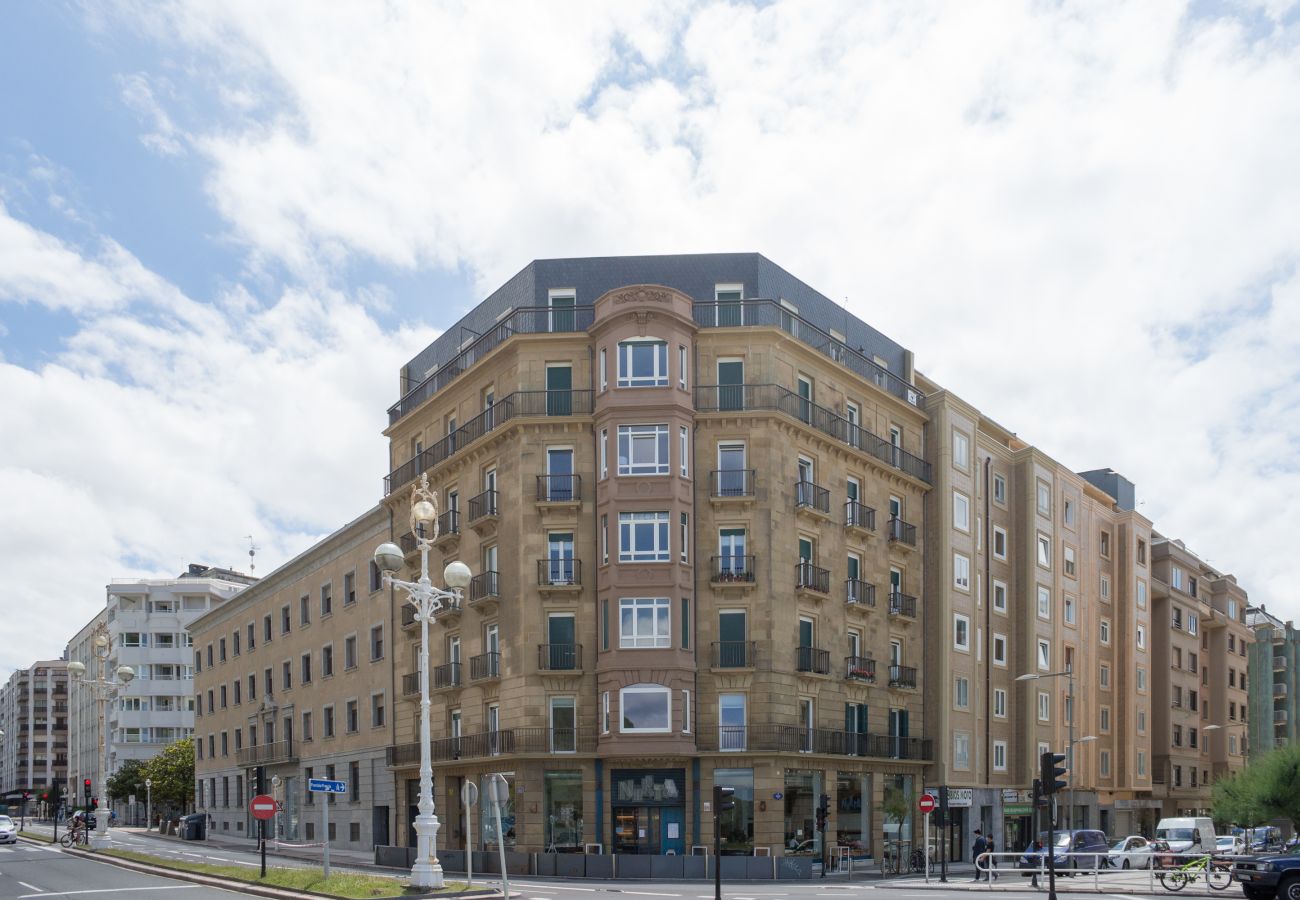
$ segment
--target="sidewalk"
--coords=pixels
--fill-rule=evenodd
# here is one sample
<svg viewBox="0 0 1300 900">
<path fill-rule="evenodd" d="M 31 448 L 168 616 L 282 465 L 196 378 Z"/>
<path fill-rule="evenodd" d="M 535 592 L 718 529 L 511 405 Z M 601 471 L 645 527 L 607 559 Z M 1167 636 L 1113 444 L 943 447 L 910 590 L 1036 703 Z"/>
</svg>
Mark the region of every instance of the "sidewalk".
<svg viewBox="0 0 1300 900">
<path fill-rule="evenodd" d="M 165 835 L 140 827 L 120 827 L 112 830 L 195 848 L 212 847 L 255 853 L 259 850 L 258 840 L 216 834 L 202 840 L 184 840 L 174 835 Z M 375 866 L 373 853 L 367 851 L 338 849 L 331 845 L 330 858 L 332 863 L 380 870 L 389 872 L 398 870 Z M 322 849 L 319 845 L 307 847 L 278 846 L 268 838 L 266 849 L 267 856 L 318 862 L 322 860 Z"/>
</svg>

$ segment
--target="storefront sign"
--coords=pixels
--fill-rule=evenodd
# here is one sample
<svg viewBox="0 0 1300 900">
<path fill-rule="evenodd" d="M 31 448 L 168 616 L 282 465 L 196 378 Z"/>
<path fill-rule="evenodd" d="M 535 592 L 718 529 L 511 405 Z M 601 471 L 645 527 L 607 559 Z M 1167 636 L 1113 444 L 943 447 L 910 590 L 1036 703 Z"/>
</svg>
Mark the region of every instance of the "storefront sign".
<svg viewBox="0 0 1300 900">
<path fill-rule="evenodd" d="M 973 804 L 973 788 L 949 788 L 948 793 L 948 803 L 949 807 L 971 807 Z"/>
<path fill-rule="evenodd" d="M 1026 816 L 1034 814 L 1032 804 L 1020 804 L 1004 804 L 1003 809 L 1004 816 Z"/>
</svg>

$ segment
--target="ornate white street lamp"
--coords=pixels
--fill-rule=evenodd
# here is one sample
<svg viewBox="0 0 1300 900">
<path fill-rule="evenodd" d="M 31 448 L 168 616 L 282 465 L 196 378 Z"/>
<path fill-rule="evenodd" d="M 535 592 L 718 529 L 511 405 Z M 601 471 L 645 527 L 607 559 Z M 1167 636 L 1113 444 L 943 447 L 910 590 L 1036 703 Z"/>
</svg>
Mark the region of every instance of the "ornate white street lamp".
<svg viewBox="0 0 1300 900">
<path fill-rule="evenodd" d="M 119 690 L 125 688 L 135 676 L 135 671 L 126 665 L 120 666 L 115 670 L 116 681 L 110 680 L 107 666 L 112 650 L 112 639 L 105 623 L 100 621 L 92 632 L 92 651 L 98 662 L 98 678 L 86 678 L 86 665 L 76 660 L 67 663 L 67 670 L 72 681 L 90 690 L 93 697 L 98 701 L 99 711 L 101 767 L 98 791 L 99 805 L 95 811 L 96 827 L 90 835 L 89 844 L 91 849 L 103 849 L 109 845 L 108 829 L 110 818 L 107 790 L 110 742 L 107 733 L 106 705 L 109 698 Z"/>
<path fill-rule="evenodd" d="M 434 812 L 431 751 L 428 649 L 428 624 L 446 600 L 459 605 L 463 589 L 469 585 L 471 578 L 470 568 L 461 561 L 453 561 L 444 568 L 443 577 L 448 589 L 444 590 L 432 586 L 428 569 L 428 553 L 438 534 L 438 511 L 436 495 L 429 490 L 427 474 L 422 474 L 418 485 L 413 488 L 410 522 L 421 556 L 420 579 L 414 583 L 394 577 L 404 564 L 404 556 L 400 547 L 392 543 L 381 544 L 375 551 L 374 559 L 383 576 L 384 584 L 405 591 L 409 602 L 415 607 L 415 619 L 421 626 L 419 673 L 421 695 L 420 746 L 421 751 L 419 813 L 414 822 L 417 839 L 417 853 L 411 876 L 411 886 L 419 888 L 440 888 L 444 886 L 443 871 L 436 855 L 436 839 L 440 824 Z"/>
<path fill-rule="evenodd" d="M 152 830 L 151 799 L 151 790 L 152 782 L 151 778 L 146 778 L 144 784 L 146 788 L 146 830 Z"/>
</svg>

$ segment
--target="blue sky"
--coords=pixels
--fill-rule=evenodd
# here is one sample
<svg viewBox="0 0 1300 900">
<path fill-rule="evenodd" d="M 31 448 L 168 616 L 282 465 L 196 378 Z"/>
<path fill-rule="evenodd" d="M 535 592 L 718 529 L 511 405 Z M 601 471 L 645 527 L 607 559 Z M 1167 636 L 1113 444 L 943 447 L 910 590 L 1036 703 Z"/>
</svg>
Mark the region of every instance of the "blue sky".
<svg viewBox="0 0 1300 900">
<path fill-rule="evenodd" d="M 0 412 L 0 455 L 0 553 L 15 614 L 0 623 L 0 666 L 20 665 L 63 648 L 40 614 L 54 598 L 80 623 L 93 615 L 112 576 L 177 574 L 190 560 L 240 565 L 254 533 L 263 572 L 375 503 L 387 459 L 381 432 L 402 362 L 533 257 L 759 250 L 916 352 L 918 367 L 1075 470 L 1111 465 L 1136 481 L 1144 512 L 1282 614 L 1297 616 L 1286 531 L 1269 512 L 1300 503 L 1299 205 L 1300 19 L 1295 2 L 1019 4 L 647 2 L 556 7 L 351 3 L 161 2 L 7 4 L 0 14 Z M 69 518 L 77 520 L 78 564 L 68 565 Z"/>
</svg>

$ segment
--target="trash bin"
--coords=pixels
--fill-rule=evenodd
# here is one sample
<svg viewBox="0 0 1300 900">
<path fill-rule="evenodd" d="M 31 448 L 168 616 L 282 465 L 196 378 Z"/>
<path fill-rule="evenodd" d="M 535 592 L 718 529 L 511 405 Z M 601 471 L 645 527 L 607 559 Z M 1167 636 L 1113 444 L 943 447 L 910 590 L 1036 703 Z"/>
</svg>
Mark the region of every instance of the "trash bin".
<svg viewBox="0 0 1300 900">
<path fill-rule="evenodd" d="M 201 840 L 205 839 L 206 833 L 206 823 L 207 815 L 204 813 L 196 813 L 184 817 L 183 822 L 182 838 L 185 840 Z"/>
</svg>

